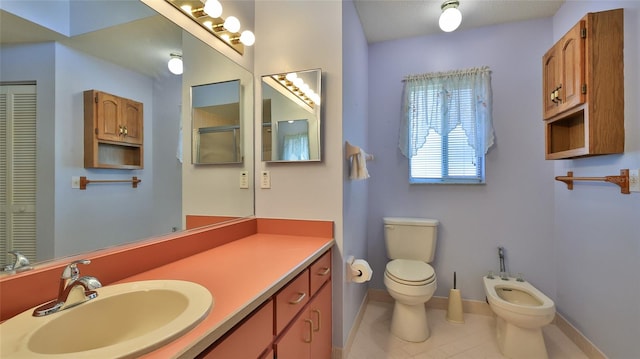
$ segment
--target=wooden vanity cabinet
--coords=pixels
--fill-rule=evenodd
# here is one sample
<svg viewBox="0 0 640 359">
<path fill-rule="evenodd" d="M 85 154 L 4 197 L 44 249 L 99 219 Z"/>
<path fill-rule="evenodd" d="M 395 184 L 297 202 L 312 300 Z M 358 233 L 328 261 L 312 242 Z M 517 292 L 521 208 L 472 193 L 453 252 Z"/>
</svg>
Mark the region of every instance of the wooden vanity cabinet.
<svg viewBox="0 0 640 359">
<path fill-rule="evenodd" d="M 563 159 L 597 155 L 620 153 L 624 152 L 624 86 L 623 43 L 623 8 L 587 14 L 543 56 L 543 117 L 545 121 L 545 159 Z"/>
<path fill-rule="evenodd" d="M 331 258 L 329 252 L 312 264 L 309 270 L 310 284 L 309 288 L 311 299 L 305 307 L 299 309 L 297 315 L 293 321 L 283 324 L 287 328 L 276 336 L 275 351 L 277 359 L 302 359 L 306 358 L 317 359 L 331 358 L 332 346 L 332 294 L 330 270 L 331 266 Z M 282 327 L 276 318 L 276 328 Z M 278 297 L 276 297 L 276 308 L 278 308 Z"/>
<path fill-rule="evenodd" d="M 267 355 L 261 356 L 266 351 L 272 353 L 274 308 L 274 301 L 270 299 L 239 324 L 229 333 L 215 344 L 197 357 L 201 359 L 226 358 L 273 358 Z"/>
<path fill-rule="evenodd" d="M 100 91 L 87 89 L 84 93 L 84 160 L 85 168 L 143 169 L 143 104 L 139 102 Z"/>
<path fill-rule="evenodd" d="M 325 359 L 331 358 L 332 348 L 332 301 L 331 278 L 331 251 L 328 251 L 287 284 L 239 324 L 198 356 L 199 359 L 219 358 L 298 359 L 310 358 Z"/>
</svg>

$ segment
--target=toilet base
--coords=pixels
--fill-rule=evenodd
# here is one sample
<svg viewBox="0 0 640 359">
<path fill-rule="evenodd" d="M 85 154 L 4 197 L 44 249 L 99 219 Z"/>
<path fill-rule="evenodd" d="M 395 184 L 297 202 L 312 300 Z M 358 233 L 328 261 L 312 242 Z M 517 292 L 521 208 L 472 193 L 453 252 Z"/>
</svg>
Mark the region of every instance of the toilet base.
<svg viewBox="0 0 640 359">
<path fill-rule="evenodd" d="M 509 323 L 500 317 L 496 317 L 497 322 L 496 326 L 497 340 L 500 351 L 505 357 L 516 359 L 547 359 L 548 356 L 541 328 L 529 329 L 519 327 Z"/>
<path fill-rule="evenodd" d="M 423 303 L 413 305 L 409 305 L 401 303 L 396 300 L 394 306 L 391 324 L 391 332 L 401 339 L 411 342 L 422 342 L 429 338 L 430 334 L 427 319 L 425 304 Z"/>
</svg>

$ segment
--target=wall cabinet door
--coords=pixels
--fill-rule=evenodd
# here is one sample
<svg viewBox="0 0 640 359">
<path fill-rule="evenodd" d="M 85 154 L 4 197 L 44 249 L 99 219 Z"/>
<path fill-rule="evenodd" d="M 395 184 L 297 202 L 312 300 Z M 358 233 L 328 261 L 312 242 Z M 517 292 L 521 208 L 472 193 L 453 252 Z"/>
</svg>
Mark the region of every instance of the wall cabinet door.
<svg viewBox="0 0 640 359">
<path fill-rule="evenodd" d="M 555 115 L 585 102 L 585 96 L 582 89 L 585 84 L 585 40 L 583 36 L 585 32 L 585 21 L 580 21 L 559 41 L 543 56 L 543 119 L 549 119 Z"/>
<path fill-rule="evenodd" d="M 559 86 L 560 86 L 558 101 L 558 112 L 562 112 L 585 102 L 585 96 L 582 91 L 582 88 L 585 83 L 584 77 L 585 71 L 585 39 L 583 36 L 586 32 L 584 21 L 580 21 L 560 40 L 560 57 L 562 60 Z"/>
</svg>

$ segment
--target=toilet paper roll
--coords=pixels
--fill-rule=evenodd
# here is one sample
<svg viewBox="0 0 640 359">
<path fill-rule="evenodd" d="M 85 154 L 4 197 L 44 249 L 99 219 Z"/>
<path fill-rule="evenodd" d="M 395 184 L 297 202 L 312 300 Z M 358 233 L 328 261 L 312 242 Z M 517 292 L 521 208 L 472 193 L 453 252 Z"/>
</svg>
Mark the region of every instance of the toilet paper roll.
<svg viewBox="0 0 640 359">
<path fill-rule="evenodd" d="M 352 275 L 351 280 L 356 283 L 361 283 L 366 282 L 370 280 L 373 272 L 368 262 L 362 259 L 355 259 L 350 266 L 352 271 Z"/>
</svg>

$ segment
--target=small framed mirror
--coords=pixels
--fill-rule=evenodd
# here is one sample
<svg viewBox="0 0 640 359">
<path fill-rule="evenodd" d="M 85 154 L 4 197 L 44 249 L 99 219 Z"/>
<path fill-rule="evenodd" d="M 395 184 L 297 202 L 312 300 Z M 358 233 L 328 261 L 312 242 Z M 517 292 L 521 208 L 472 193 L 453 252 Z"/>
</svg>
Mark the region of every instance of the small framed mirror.
<svg viewBox="0 0 640 359">
<path fill-rule="evenodd" d="M 240 80 L 233 80 L 224 82 L 192 86 L 191 91 L 192 133 L 192 164 L 219 164 L 242 163 L 242 136 L 240 107 Z"/>
<path fill-rule="evenodd" d="M 310 70 L 275 74 L 262 76 L 262 121 L 261 125 L 262 141 L 262 161 L 270 162 L 321 161 L 321 69 Z"/>
</svg>

